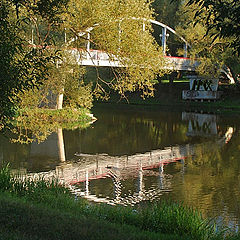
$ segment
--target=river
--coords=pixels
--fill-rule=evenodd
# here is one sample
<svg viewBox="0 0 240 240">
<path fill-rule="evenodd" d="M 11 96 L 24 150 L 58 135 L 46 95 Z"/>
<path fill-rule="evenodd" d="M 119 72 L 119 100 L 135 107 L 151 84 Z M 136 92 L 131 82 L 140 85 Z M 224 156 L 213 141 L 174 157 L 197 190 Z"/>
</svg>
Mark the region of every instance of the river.
<svg viewBox="0 0 240 240">
<path fill-rule="evenodd" d="M 174 200 L 181 201 L 185 204 L 201 210 L 204 216 L 212 218 L 220 225 L 227 225 L 237 230 L 240 222 L 240 115 L 227 115 L 202 112 L 172 111 L 164 109 L 121 105 L 117 106 L 107 105 L 100 105 L 91 110 L 98 120 L 85 129 L 64 130 L 60 129 L 53 133 L 43 142 L 39 144 L 35 142 L 28 144 L 11 143 L 12 134 L 9 138 L 0 135 L 0 161 L 10 162 L 12 168 L 27 174 L 43 174 L 57 177 L 70 186 L 76 196 L 83 197 L 96 202 L 104 202 L 111 204 L 133 205 L 143 202 L 166 200 Z"/>
</svg>

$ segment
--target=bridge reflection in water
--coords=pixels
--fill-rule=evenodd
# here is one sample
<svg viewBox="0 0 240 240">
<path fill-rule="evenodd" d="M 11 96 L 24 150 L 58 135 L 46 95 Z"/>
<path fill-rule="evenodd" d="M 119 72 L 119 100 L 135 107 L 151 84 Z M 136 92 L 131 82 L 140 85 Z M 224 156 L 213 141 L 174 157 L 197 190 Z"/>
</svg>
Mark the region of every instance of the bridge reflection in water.
<svg viewBox="0 0 240 240">
<path fill-rule="evenodd" d="M 151 151 L 143 154 L 137 154 L 130 156 L 115 157 L 102 154 L 97 155 L 77 154 L 80 157 L 79 162 L 63 166 L 56 167 L 56 173 L 59 179 L 64 179 L 65 184 L 67 182 L 71 189 L 77 195 L 82 196 L 90 200 L 104 202 L 111 204 L 135 204 L 144 200 L 152 200 L 163 191 L 169 190 L 171 183 L 165 178 L 164 169 L 164 165 L 178 161 L 183 161 L 188 155 L 192 155 L 192 150 L 189 144 L 185 146 L 178 146 L 164 149 Z M 100 198 L 90 194 L 89 183 L 92 180 L 100 179 L 110 177 L 112 180 L 114 191 L 114 199 Z M 144 190 L 144 176 L 156 175 L 156 171 L 152 171 L 155 169 L 159 169 L 159 187 L 158 189 Z M 121 197 L 122 189 L 122 183 L 120 182 L 129 178 L 136 179 L 135 183 L 136 187 L 136 192 L 125 197 Z M 77 188 L 76 184 L 85 182 L 85 189 Z"/>
<path fill-rule="evenodd" d="M 165 192 L 171 191 L 171 175 L 164 172 L 165 166 L 174 162 L 178 162 L 182 164 L 179 171 L 184 175 L 184 160 L 188 157 L 194 156 L 196 148 L 200 145 L 209 144 L 209 143 L 179 145 L 151 151 L 139 154 L 119 156 L 111 156 L 107 154 L 92 154 L 76 153 L 78 160 L 74 162 L 66 162 L 65 157 L 64 145 L 62 129 L 57 130 L 59 159 L 61 160 L 61 164 L 51 171 L 27 175 L 30 177 L 35 177 L 40 175 L 46 179 L 57 178 L 64 184 L 69 187 L 76 196 L 80 196 L 92 201 L 99 202 L 104 202 L 110 204 L 114 204 L 133 205 L 142 201 L 147 200 L 152 201 L 159 198 Z M 197 136 L 201 135 L 205 137 L 217 135 L 216 116 L 207 114 L 183 113 L 181 118 L 185 121 L 189 121 L 187 136 Z M 107 178 L 112 180 L 111 184 L 113 192 L 113 197 L 106 196 L 102 197 L 101 194 L 92 194 L 91 186 L 90 182 L 95 180 L 100 181 Z M 216 138 L 215 145 L 220 148 L 231 139 L 233 132 L 233 128 L 229 127 L 223 136 Z M 158 186 L 154 188 L 145 187 L 145 178 L 153 176 L 158 177 Z M 130 192 L 126 193 L 123 184 L 127 179 L 134 179 L 134 183 L 135 188 L 134 192 Z"/>
</svg>

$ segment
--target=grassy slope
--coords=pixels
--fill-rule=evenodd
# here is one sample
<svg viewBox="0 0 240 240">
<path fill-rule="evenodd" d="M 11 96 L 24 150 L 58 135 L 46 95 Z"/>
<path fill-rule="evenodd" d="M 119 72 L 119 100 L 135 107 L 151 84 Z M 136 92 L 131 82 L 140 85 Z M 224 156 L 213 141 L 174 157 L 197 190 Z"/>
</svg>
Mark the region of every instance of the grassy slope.
<svg viewBox="0 0 240 240">
<path fill-rule="evenodd" d="M 124 224 L 114 223 L 104 220 L 100 220 L 92 216 L 85 216 L 71 210 L 50 208 L 49 206 L 37 203 L 32 203 L 23 199 L 11 196 L 7 194 L 0 194 L 0 239 L 4 239 L 13 240 L 17 239 L 26 240 L 24 239 L 38 240 L 42 239 L 47 240 L 62 240 L 69 239 L 73 240 L 86 239 L 117 239 L 167 239 L 171 240 L 178 239 L 186 239 L 188 238 L 169 234 L 163 234 L 145 231 L 133 226 Z"/>
</svg>

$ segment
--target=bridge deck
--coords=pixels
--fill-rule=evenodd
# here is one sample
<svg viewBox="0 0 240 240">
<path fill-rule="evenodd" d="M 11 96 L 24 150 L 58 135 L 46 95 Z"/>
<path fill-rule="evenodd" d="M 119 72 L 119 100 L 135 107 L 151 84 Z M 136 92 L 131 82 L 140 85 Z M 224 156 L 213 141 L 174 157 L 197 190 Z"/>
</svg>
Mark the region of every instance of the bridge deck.
<svg viewBox="0 0 240 240">
<path fill-rule="evenodd" d="M 91 50 L 88 52 L 83 50 L 73 49 L 69 51 L 72 57 L 73 57 L 75 62 L 80 65 L 87 66 L 108 67 L 125 67 L 121 61 L 116 57 L 112 55 L 102 51 L 98 50 Z M 187 71 L 195 71 L 197 66 L 199 65 L 199 62 L 195 60 L 189 58 L 179 57 L 165 56 L 165 64 L 164 69 L 174 70 L 176 71 L 180 70 Z"/>
</svg>

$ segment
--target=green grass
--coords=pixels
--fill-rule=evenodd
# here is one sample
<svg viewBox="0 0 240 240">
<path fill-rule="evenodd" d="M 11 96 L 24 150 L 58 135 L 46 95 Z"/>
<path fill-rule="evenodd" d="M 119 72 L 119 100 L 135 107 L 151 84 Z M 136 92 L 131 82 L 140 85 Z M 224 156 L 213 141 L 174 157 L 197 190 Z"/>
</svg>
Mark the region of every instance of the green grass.
<svg viewBox="0 0 240 240">
<path fill-rule="evenodd" d="M 131 207 L 124 207 L 118 206 L 112 207 L 104 205 L 99 206 L 95 206 L 90 209 L 91 213 L 88 215 L 94 216 L 98 216 L 98 218 L 110 221 L 116 223 L 128 224 L 137 227 L 142 230 L 146 230 L 148 231 L 169 234 L 171 233 L 180 236 L 184 236 L 190 239 L 217 239 L 217 235 L 215 226 L 209 224 L 209 222 L 203 218 L 199 212 L 184 206 L 182 204 L 174 203 L 158 202 L 160 203 L 153 204 L 147 207 L 140 206 L 134 209 Z"/>
<path fill-rule="evenodd" d="M 172 240 L 191 239 L 197 240 L 214 239 L 223 239 L 224 232 L 216 232 L 216 228 L 203 218 L 199 212 L 184 206 L 182 204 L 161 202 L 155 204 L 143 206 L 140 205 L 136 207 L 110 206 L 103 204 L 91 204 L 82 199 L 75 200 L 67 188 L 59 185 L 57 179 L 49 182 L 40 179 L 32 180 L 20 176 L 12 175 L 8 165 L 0 170 L 0 239 L 17 239 L 22 240 L 29 239 L 33 240 L 46 239 L 56 240 L 67 239 L 160 239 Z M 240 239 L 236 234 L 230 239 Z"/>
<path fill-rule="evenodd" d="M 8 195 L 0 195 L 0 222 L 1 226 L 0 235 L 7 239 L 32 239 L 30 240 L 37 239 L 52 240 L 56 239 L 61 240 L 69 239 L 73 240 L 86 239 L 151 239 L 180 239 L 172 235 L 167 236 L 145 231 L 141 231 L 133 226 L 110 223 L 108 221 L 100 220 L 95 218 L 73 213 L 74 212 L 52 209 L 35 203 L 30 205 L 29 202 L 25 202 L 20 199 L 7 196 Z"/>
<path fill-rule="evenodd" d="M 189 79 L 176 79 L 175 78 L 174 83 L 189 83 Z M 161 83 L 170 83 L 170 80 L 166 79 L 162 80 L 161 79 Z"/>
</svg>

